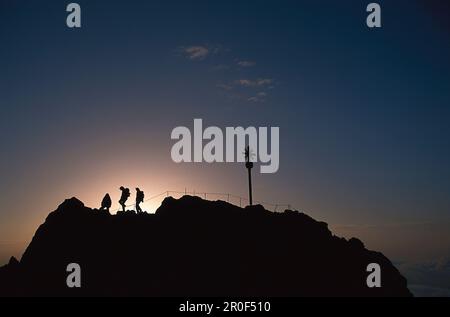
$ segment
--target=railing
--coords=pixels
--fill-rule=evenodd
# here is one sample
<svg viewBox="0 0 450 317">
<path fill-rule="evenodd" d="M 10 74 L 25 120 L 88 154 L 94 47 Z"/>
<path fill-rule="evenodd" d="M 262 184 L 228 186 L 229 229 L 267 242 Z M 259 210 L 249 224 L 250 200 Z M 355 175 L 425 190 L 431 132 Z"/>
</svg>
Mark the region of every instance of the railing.
<svg viewBox="0 0 450 317">
<path fill-rule="evenodd" d="M 155 210 L 149 210 L 150 205 L 149 202 L 161 203 L 165 198 L 170 196 L 174 198 L 180 198 L 185 195 L 195 196 L 200 197 L 206 200 L 222 200 L 234 205 L 241 207 L 247 206 L 249 202 L 247 198 L 240 196 L 228 193 L 206 192 L 188 191 L 186 188 L 185 191 L 166 191 L 156 195 L 150 197 L 146 199 L 141 203 L 141 207 L 143 210 L 147 209 L 147 211 L 152 212 L 156 211 L 155 207 L 153 207 Z M 254 201 L 253 203 L 254 205 L 261 204 L 265 209 L 276 212 L 280 211 L 284 211 L 284 209 L 291 209 L 291 204 L 279 204 L 271 203 L 260 201 Z M 125 206 L 127 207 L 135 207 L 135 203 Z M 121 208 L 117 208 L 116 212 L 122 209 Z"/>
</svg>

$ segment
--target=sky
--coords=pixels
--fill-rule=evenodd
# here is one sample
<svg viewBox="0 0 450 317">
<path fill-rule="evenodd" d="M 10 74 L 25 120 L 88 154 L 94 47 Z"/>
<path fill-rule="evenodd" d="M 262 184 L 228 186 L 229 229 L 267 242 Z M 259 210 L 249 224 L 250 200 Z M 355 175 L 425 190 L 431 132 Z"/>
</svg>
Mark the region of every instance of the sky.
<svg viewBox="0 0 450 317">
<path fill-rule="evenodd" d="M 409 272 L 414 268 L 437 268 L 450 277 L 450 239 L 450 40 L 450 5 L 445 1 L 378 1 L 382 9 L 382 29 L 369 29 L 366 25 L 366 7 L 371 1 L 99 1 L 80 1 L 82 28 L 72 30 L 66 26 L 66 1 L 30 0 L 0 0 L 0 172 L 0 264 L 7 262 L 11 254 L 20 257 L 39 225 L 66 198 L 76 196 L 88 206 L 98 207 L 105 192 L 111 193 L 114 208 L 118 208 L 119 186 L 140 187 L 148 197 L 170 190 L 227 193 L 247 197 L 247 173 L 240 163 L 174 163 L 171 158 L 171 130 L 178 126 L 193 128 L 193 118 L 202 118 L 204 126 L 233 127 L 280 127 L 280 169 L 274 174 L 253 173 L 254 200 L 289 205 L 327 223 L 337 236 L 358 237 L 370 248 L 382 252 Z M 450 290 L 450 285 L 431 285 L 414 269 L 410 276 L 418 289 Z M 155 211 L 163 196 L 144 205 L 144 209 Z"/>
</svg>

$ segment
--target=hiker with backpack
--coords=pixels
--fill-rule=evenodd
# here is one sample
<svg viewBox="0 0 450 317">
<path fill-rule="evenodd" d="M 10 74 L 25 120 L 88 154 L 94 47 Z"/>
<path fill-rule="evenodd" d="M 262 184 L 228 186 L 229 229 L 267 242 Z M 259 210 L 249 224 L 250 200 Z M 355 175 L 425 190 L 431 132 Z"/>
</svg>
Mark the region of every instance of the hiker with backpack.
<svg viewBox="0 0 450 317">
<path fill-rule="evenodd" d="M 136 188 L 136 211 L 137 213 L 141 213 L 143 212 L 140 206 L 138 205 L 144 201 L 144 192 L 142 191 L 138 188 Z"/>
<path fill-rule="evenodd" d="M 122 209 L 124 212 L 126 207 L 125 203 L 129 197 L 130 195 L 130 190 L 127 188 L 123 188 L 125 187 L 121 186 L 120 189 L 122 192 L 121 197 L 119 201 L 119 203 L 122 207 Z"/>
</svg>

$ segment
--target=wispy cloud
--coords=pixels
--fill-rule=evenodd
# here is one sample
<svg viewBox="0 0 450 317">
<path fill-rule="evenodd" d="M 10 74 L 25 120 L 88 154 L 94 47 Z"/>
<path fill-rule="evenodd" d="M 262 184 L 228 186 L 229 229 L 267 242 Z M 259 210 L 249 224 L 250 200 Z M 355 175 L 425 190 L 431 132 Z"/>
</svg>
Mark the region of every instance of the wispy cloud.
<svg viewBox="0 0 450 317">
<path fill-rule="evenodd" d="M 248 101 L 253 102 L 259 102 L 260 101 L 259 98 L 255 97 L 255 96 L 248 98 Z"/>
<path fill-rule="evenodd" d="M 252 96 L 247 99 L 247 100 L 251 102 L 258 103 L 265 102 L 268 95 L 266 92 L 259 92 L 254 96 Z"/>
<path fill-rule="evenodd" d="M 233 76 L 243 71 L 243 68 L 250 68 L 256 66 L 256 62 L 250 59 L 235 58 L 230 60 L 228 56 L 224 57 L 224 53 L 228 53 L 230 50 L 222 47 L 221 45 L 215 45 L 205 44 L 203 45 L 198 45 L 182 46 L 177 49 L 178 54 L 183 56 L 187 59 L 193 61 L 201 61 L 206 59 L 215 65 L 209 67 L 209 70 L 214 71 L 227 77 L 227 80 L 219 80 L 215 87 L 221 91 L 223 95 L 235 100 L 239 100 L 252 103 L 261 103 L 266 101 L 269 96 L 269 91 L 279 84 L 269 77 L 253 77 L 242 78 L 241 75 Z M 220 71 L 229 70 L 225 73 Z M 234 78 L 230 78 L 231 74 Z"/>
<path fill-rule="evenodd" d="M 221 83 L 216 85 L 217 88 L 219 88 L 225 92 L 232 95 L 233 99 L 237 99 L 253 103 L 264 103 L 269 95 L 267 90 L 271 88 L 274 81 L 272 79 L 264 78 L 260 78 L 256 79 L 241 79 L 233 81 L 230 83 Z"/>
<path fill-rule="evenodd" d="M 266 100 L 266 98 L 267 94 L 263 92 L 259 92 L 261 93 L 256 94 L 256 96 L 251 96 L 253 97 L 248 98 L 248 101 L 258 103 L 267 101 Z"/>
<path fill-rule="evenodd" d="M 261 87 L 271 85 L 273 84 L 273 80 L 272 79 L 264 78 L 259 78 L 254 80 L 246 79 L 240 79 L 235 81 L 235 84 L 245 87 Z"/>
<path fill-rule="evenodd" d="M 256 65 L 257 64 L 253 61 L 243 60 L 241 60 L 237 62 L 237 65 L 241 67 L 252 67 Z"/>
<path fill-rule="evenodd" d="M 180 47 L 179 49 L 183 54 L 185 56 L 189 59 L 194 61 L 197 60 L 202 60 L 206 58 L 211 52 L 210 48 L 206 46 L 189 46 L 187 47 Z"/>
<path fill-rule="evenodd" d="M 209 45 L 199 45 L 181 46 L 177 48 L 177 53 L 184 56 L 188 59 L 194 61 L 200 61 L 205 59 L 210 56 L 219 54 L 220 53 L 229 51 L 220 45 Z"/>
</svg>

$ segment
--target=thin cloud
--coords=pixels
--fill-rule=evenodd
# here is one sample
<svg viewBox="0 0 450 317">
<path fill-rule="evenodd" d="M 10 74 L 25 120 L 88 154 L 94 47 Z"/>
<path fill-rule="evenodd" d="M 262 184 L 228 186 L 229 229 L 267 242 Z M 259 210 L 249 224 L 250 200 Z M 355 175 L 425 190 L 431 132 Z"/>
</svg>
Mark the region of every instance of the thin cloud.
<svg viewBox="0 0 450 317">
<path fill-rule="evenodd" d="M 267 93 L 263 92 L 258 92 L 256 95 L 248 98 L 247 101 L 255 103 L 259 103 L 264 102 L 266 101 Z"/>
<path fill-rule="evenodd" d="M 235 84 L 238 85 L 245 87 L 261 87 L 271 85 L 273 84 L 273 80 L 272 79 L 264 78 L 260 78 L 255 80 L 244 79 L 240 79 L 235 81 Z"/>
<path fill-rule="evenodd" d="M 247 99 L 248 101 L 258 103 L 256 102 L 261 102 L 262 100 L 255 96 L 254 96 L 252 97 L 251 97 Z"/>
<path fill-rule="evenodd" d="M 208 47 L 204 46 L 190 46 L 186 47 L 181 47 L 180 50 L 183 54 L 185 56 L 189 59 L 194 61 L 203 60 L 210 54 L 210 50 Z"/>
<path fill-rule="evenodd" d="M 222 92 L 222 94 L 236 100 L 240 100 L 252 103 L 260 103 L 265 102 L 268 96 L 268 90 L 273 89 L 275 84 L 276 84 L 272 78 L 256 77 L 258 78 L 246 78 L 236 79 L 229 81 L 220 81 L 215 87 Z M 207 58 L 216 65 L 209 67 L 209 71 L 239 70 L 239 68 L 247 68 L 255 66 L 256 62 L 246 59 L 234 59 L 231 64 L 217 63 L 217 59 L 213 57 L 229 50 L 217 45 L 200 45 L 182 46 L 177 49 L 178 53 L 191 61 L 201 61 Z"/>
<path fill-rule="evenodd" d="M 252 61 L 244 60 L 242 60 L 237 62 L 238 66 L 243 67 L 252 67 L 256 65 L 256 63 Z"/>
<path fill-rule="evenodd" d="M 260 78 L 256 79 L 239 79 L 227 84 L 222 83 L 215 86 L 225 92 L 233 95 L 234 99 L 238 99 L 252 103 L 262 103 L 266 102 L 268 95 L 267 88 L 271 86 L 274 81 L 268 78 Z M 238 98 L 235 98 L 237 94 Z"/>
</svg>

